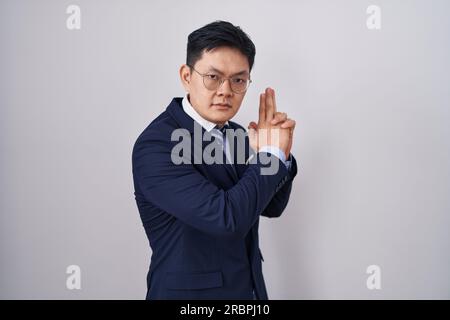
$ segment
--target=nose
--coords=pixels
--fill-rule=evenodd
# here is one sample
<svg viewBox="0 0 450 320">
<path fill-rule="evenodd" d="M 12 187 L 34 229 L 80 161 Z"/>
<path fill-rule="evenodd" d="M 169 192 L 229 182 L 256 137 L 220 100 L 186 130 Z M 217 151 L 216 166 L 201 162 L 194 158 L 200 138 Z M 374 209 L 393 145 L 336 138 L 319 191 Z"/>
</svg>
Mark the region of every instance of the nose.
<svg viewBox="0 0 450 320">
<path fill-rule="evenodd" d="M 230 79 L 225 79 L 222 83 L 217 90 L 218 95 L 222 95 L 231 96 L 233 93 L 231 89 L 231 84 Z"/>
</svg>

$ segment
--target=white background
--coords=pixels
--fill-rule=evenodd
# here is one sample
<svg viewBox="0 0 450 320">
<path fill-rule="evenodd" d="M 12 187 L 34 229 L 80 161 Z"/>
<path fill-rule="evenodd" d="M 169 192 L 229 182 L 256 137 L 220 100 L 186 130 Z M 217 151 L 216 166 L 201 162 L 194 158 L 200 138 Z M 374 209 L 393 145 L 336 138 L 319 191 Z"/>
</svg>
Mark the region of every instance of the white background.
<svg viewBox="0 0 450 320">
<path fill-rule="evenodd" d="M 0 1 L 0 299 L 144 299 L 146 291 L 145 279 L 151 254 L 134 199 L 131 166 L 131 149 L 138 135 L 177 96 L 184 95 L 177 70 L 185 62 L 187 37 L 192 31 L 214 20 L 226 20 L 242 27 L 256 45 L 256 58 L 252 76 L 253 82 L 234 121 L 246 126 L 252 120 L 257 120 L 258 96 L 268 85 L 276 89 L 278 108 L 297 121 L 293 151 L 300 168 L 294 183 L 290 203 L 280 219 L 261 219 L 260 238 L 264 258 L 263 267 L 270 299 L 347 299 L 450 298 L 450 217 L 449 180 L 450 122 L 449 71 L 450 5 L 448 1 L 235 1 Z M 81 30 L 66 29 L 66 8 L 73 3 L 81 7 Z M 73 264 L 81 266 L 81 290 L 66 289 L 66 267 Z M 366 268 L 373 263 L 381 268 L 381 290 L 368 290 Z M 381 30 L 368 30 L 366 7 L 374 4 L 381 8 Z"/>
</svg>

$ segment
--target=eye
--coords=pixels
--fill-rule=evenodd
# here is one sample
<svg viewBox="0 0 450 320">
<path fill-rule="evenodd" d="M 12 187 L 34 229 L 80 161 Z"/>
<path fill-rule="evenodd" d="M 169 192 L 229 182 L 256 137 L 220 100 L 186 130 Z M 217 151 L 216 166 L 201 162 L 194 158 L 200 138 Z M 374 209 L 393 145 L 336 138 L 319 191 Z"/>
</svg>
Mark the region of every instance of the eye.
<svg viewBox="0 0 450 320">
<path fill-rule="evenodd" d="M 218 76 L 213 74 L 210 74 L 206 76 L 208 77 L 208 78 L 212 80 L 218 80 Z"/>
<path fill-rule="evenodd" d="M 245 79 L 239 78 L 234 78 L 233 81 L 235 83 L 240 84 L 245 82 Z"/>
</svg>

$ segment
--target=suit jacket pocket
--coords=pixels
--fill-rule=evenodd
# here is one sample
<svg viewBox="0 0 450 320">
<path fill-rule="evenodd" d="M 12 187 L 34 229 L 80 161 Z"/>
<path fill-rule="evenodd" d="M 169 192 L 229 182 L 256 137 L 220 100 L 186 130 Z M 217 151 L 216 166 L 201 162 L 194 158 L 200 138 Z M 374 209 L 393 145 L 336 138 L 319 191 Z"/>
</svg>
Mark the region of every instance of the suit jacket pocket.
<svg viewBox="0 0 450 320">
<path fill-rule="evenodd" d="M 169 289 L 187 290 L 198 289 L 203 289 L 221 287 L 223 286 L 223 279 L 221 270 L 216 272 L 200 273 L 190 273 L 174 272 L 170 272 L 166 274 L 166 287 Z"/>
</svg>

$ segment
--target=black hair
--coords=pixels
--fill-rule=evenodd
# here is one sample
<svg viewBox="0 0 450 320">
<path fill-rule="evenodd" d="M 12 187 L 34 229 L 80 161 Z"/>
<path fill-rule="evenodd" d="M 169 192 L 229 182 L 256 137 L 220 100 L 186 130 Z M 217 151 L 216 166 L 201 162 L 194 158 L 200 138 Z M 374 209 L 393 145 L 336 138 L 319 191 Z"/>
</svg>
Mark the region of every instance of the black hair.
<svg viewBox="0 0 450 320">
<path fill-rule="evenodd" d="M 255 53 L 256 53 L 255 46 L 249 37 L 239 26 L 235 26 L 229 22 L 225 21 L 217 20 L 202 27 L 194 31 L 188 36 L 187 51 L 186 64 L 193 67 L 197 61 L 201 58 L 204 50 L 209 51 L 217 47 L 225 46 L 238 49 L 241 53 L 247 57 L 250 70 L 251 71 L 254 63 Z"/>
</svg>

